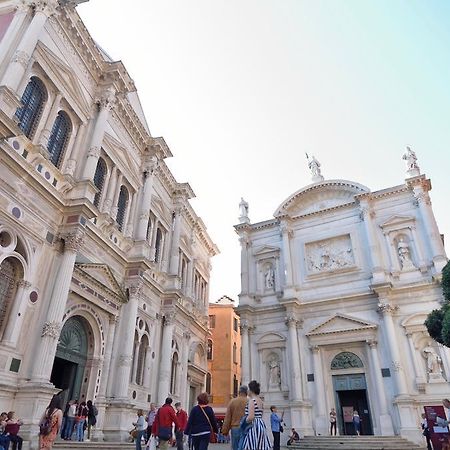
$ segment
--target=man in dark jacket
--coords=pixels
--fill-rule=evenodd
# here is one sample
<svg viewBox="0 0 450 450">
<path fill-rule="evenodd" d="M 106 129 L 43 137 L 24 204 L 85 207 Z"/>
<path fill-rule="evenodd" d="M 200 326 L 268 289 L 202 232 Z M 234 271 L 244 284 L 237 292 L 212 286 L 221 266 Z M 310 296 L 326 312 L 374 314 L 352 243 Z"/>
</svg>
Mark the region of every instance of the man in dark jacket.
<svg viewBox="0 0 450 450">
<path fill-rule="evenodd" d="M 164 405 L 159 408 L 152 426 L 152 434 L 159 438 L 159 450 L 167 450 L 168 446 L 168 442 L 172 437 L 172 427 L 174 423 L 176 431 L 180 426 L 179 421 L 172 406 L 172 398 L 167 398 Z"/>
</svg>

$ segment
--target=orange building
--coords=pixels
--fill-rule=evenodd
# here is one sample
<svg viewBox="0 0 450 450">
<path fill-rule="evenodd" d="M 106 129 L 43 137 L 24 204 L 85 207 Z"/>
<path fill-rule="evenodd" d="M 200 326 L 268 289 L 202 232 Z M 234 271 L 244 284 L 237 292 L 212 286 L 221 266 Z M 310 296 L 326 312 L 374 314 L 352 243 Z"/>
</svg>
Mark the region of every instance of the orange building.
<svg viewBox="0 0 450 450">
<path fill-rule="evenodd" d="M 209 304 L 209 322 L 211 337 L 208 342 L 208 372 L 206 382 L 206 391 L 212 395 L 212 406 L 218 419 L 223 418 L 226 410 L 227 405 L 231 398 L 237 394 L 241 377 L 241 346 L 239 324 L 239 318 L 235 311 L 235 305 L 232 299 L 226 296 L 222 296 L 217 302 Z"/>
</svg>

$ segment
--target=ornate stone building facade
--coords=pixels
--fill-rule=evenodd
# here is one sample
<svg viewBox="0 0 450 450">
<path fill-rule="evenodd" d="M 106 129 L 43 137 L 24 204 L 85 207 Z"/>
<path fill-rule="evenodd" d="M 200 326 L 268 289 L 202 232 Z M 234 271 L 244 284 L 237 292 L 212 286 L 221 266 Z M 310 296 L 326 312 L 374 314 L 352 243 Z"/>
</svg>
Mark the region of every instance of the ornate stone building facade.
<svg viewBox="0 0 450 450">
<path fill-rule="evenodd" d="M 54 392 L 62 389 L 64 398 L 94 399 L 99 409 L 97 438 L 117 439 L 126 437 L 137 407 L 147 408 L 150 401 L 161 403 L 168 394 L 186 405 L 204 387 L 207 368 L 209 259 L 218 252 L 202 221 L 188 202 L 195 195 L 188 184 L 177 182 L 164 161 L 172 154 L 163 139 L 151 135 L 132 79 L 121 62 L 112 61 L 93 41 L 75 9 L 77 1 L 37 0 L 5 0 L 0 5 L 0 271 L 0 410 L 15 410 L 26 421 L 21 433 L 26 437 L 36 436 L 39 417 Z"/>
<path fill-rule="evenodd" d="M 408 149 L 404 156 L 407 163 L 407 178 L 403 184 L 374 192 L 357 183 L 344 180 L 325 180 L 316 159 L 309 160 L 314 182 L 293 194 L 280 205 L 272 219 L 258 223 L 249 223 L 247 202 L 241 200 L 240 224 L 235 227 L 241 242 L 242 288 L 238 310 L 241 318 L 243 382 L 255 378 L 260 380 L 266 405 L 274 404 L 286 411 L 285 420 L 304 434 L 328 434 L 328 413 L 334 406 L 338 414 L 338 429 L 341 434 L 352 432 L 342 416 L 346 408 L 357 408 L 362 419 L 363 434 L 389 435 L 398 434 L 420 442 L 419 417 L 425 404 L 439 404 L 449 388 L 450 372 L 450 351 L 432 341 L 426 331 L 424 320 L 431 309 L 439 307 L 442 297 L 440 285 L 441 270 L 447 261 L 443 244 L 432 210 L 429 194 L 431 183 L 419 170 L 414 152 Z"/>
</svg>

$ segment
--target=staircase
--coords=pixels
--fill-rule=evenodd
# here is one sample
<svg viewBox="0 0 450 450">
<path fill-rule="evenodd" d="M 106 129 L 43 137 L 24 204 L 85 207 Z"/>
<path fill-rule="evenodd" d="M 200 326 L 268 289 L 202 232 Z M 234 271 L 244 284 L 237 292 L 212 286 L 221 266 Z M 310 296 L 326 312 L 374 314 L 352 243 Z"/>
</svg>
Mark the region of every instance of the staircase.
<svg viewBox="0 0 450 450">
<path fill-rule="evenodd" d="M 135 449 L 135 444 L 131 443 L 119 442 L 91 442 L 63 441 L 59 441 L 54 444 L 53 449 L 58 450 L 68 449 L 73 450 L 131 450 Z M 145 446 L 143 443 L 143 449 Z"/>
<path fill-rule="evenodd" d="M 292 449 L 325 450 L 357 450 L 402 450 L 425 449 L 426 447 L 412 443 L 398 436 L 334 436 L 306 436 L 296 444 L 288 447 Z"/>
</svg>

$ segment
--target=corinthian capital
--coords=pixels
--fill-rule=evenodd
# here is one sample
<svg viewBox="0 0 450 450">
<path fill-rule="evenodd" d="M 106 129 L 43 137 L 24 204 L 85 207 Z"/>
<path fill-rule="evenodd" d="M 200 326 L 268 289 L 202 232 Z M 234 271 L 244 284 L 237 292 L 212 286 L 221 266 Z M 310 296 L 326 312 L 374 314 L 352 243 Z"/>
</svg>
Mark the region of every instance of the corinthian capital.
<svg viewBox="0 0 450 450">
<path fill-rule="evenodd" d="M 110 87 L 109 87 L 100 94 L 96 101 L 97 104 L 99 105 L 100 109 L 105 109 L 110 110 L 114 107 L 116 100 L 116 94 L 114 88 Z"/>
<path fill-rule="evenodd" d="M 288 327 L 298 327 L 296 326 L 300 323 L 294 315 L 290 315 L 285 318 L 285 322 Z"/>
<path fill-rule="evenodd" d="M 82 247 L 84 243 L 84 232 L 78 229 L 76 231 L 69 233 L 68 234 L 64 236 L 64 247 L 65 251 L 77 253 Z"/>
<path fill-rule="evenodd" d="M 127 287 L 130 299 L 135 298 L 139 298 L 142 292 L 143 283 L 141 282 L 136 282 L 138 283 L 134 283 L 128 286 Z"/>
<path fill-rule="evenodd" d="M 381 314 L 384 315 L 391 315 L 396 312 L 399 308 L 398 305 L 392 305 L 388 303 L 380 303 L 379 302 L 377 311 Z"/>
<path fill-rule="evenodd" d="M 157 157 L 153 155 L 154 156 L 148 156 L 144 158 L 143 165 L 143 171 L 145 175 L 145 176 L 152 175 L 157 168 L 158 168 L 158 164 L 159 162 Z"/>
<path fill-rule="evenodd" d="M 61 329 L 61 324 L 56 322 L 46 322 L 43 327 L 43 329 L 41 334 L 42 338 L 47 336 L 51 338 L 56 339 L 59 337 Z"/>
<path fill-rule="evenodd" d="M 249 322 L 246 320 L 241 320 L 240 325 L 241 333 L 248 333 L 250 328 Z"/>
<path fill-rule="evenodd" d="M 101 152 L 101 148 L 97 146 L 91 146 L 88 152 L 88 157 L 93 157 L 97 159 L 100 157 Z"/>
<path fill-rule="evenodd" d="M 28 1 L 24 2 L 27 3 L 31 5 L 36 13 L 42 13 L 48 17 L 49 17 L 55 14 L 59 5 L 58 1 L 56 0 L 34 0 L 32 1 Z"/>
<path fill-rule="evenodd" d="M 431 200 L 429 195 L 428 192 L 420 192 L 415 195 L 415 200 L 417 204 L 418 205 L 422 203 L 426 205 L 431 205 Z"/>
</svg>

